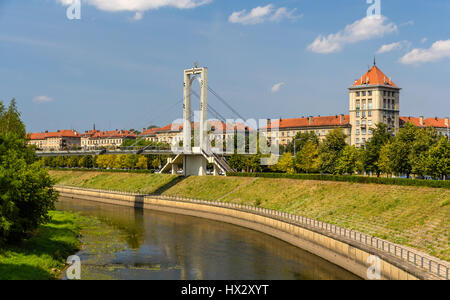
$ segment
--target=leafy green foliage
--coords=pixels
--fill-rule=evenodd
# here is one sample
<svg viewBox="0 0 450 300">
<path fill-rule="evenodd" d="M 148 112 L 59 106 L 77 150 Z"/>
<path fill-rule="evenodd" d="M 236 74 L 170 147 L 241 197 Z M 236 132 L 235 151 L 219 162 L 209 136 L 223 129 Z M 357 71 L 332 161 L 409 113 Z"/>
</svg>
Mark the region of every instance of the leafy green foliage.
<svg viewBox="0 0 450 300">
<path fill-rule="evenodd" d="M 342 152 L 347 145 L 345 140 L 346 136 L 341 129 L 335 129 L 329 133 L 324 141 L 320 144 L 319 149 L 319 170 L 323 173 L 333 174 L 336 173 L 336 169 L 339 157 L 342 155 Z"/>
<path fill-rule="evenodd" d="M 0 145 L 0 244 L 24 238 L 27 234 L 34 230 L 40 225 L 49 221 L 48 211 L 53 208 L 54 204 L 57 199 L 57 193 L 53 188 L 53 181 L 36 157 L 33 148 L 27 146 L 25 138 L 25 127 L 20 120 L 20 115 L 15 106 L 15 101 L 13 100 L 8 111 L 4 112 L 0 112 L 1 116 Z"/>
<path fill-rule="evenodd" d="M 227 176 L 236 177 L 250 177 L 273 178 L 282 178 L 304 180 L 332 181 L 343 182 L 347 182 L 369 184 L 400 185 L 398 186 L 413 186 L 426 187 L 450 189 L 450 181 L 417 180 L 413 180 L 400 178 L 393 178 L 371 177 L 361 176 L 339 175 L 304 174 L 296 174 L 274 173 L 227 173 Z"/>
</svg>

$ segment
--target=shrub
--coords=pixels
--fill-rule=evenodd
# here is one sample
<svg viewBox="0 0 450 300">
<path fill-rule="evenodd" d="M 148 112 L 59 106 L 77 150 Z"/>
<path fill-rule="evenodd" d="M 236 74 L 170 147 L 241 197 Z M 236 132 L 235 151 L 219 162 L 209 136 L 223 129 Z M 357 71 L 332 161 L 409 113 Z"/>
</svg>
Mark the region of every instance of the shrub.
<svg viewBox="0 0 450 300">
<path fill-rule="evenodd" d="M 419 180 L 415 179 L 391 178 L 368 177 L 362 176 L 340 175 L 307 174 L 296 174 L 274 173 L 227 173 L 227 176 L 244 177 L 278 178 L 296 179 L 303 180 L 335 181 L 342 182 L 347 182 L 369 184 L 400 185 L 398 186 L 415 186 L 450 189 L 450 181 Z"/>
</svg>

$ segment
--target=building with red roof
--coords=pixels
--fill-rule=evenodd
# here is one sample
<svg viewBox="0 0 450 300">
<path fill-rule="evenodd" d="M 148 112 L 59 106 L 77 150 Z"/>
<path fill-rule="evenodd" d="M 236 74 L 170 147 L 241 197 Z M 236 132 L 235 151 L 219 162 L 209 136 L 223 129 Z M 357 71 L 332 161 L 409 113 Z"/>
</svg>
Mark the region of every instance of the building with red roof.
<svg viewBox="0 0 450 300">
<path fill-rule="evenodd" d="M 128 130 L 99 131 L 94 129 L 95 130 L 87 131 L 81 136 L 81 145 L 82 149 L 90 150 L 105 149 L 117 148 L 123 145 L 126 140 L 134 140 L 138 137 L 135 133 Z"/>
<path fill-rule="evenodd" d="M 47 151 L 55 151 L 71 149 L 75 148 L 79 148 L 81 144 L 81 134 L 74 130 L 59 130 L 56 132 L 32 133 L 28 135 L 29 144 L 35 145 L 37 149 Z"/>
</svg>

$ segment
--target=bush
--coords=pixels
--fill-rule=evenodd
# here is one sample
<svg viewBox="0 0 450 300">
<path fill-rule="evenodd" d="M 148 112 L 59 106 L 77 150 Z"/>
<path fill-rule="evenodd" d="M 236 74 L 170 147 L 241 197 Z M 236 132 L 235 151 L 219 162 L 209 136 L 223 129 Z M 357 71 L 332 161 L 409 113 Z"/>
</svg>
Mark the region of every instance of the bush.
<svg viewBox="0 0 450 300">
<path fill-rule="evenodd" d="M 40 225 L 49 221 L 48 211 L 53 209 L 58 196 L 57 192 L 53 188 L 53 182 L 46 170 L 40 166 L 42 165 L 37 159 L 32 148 L 27 147 L 24 139 L 19 138 L 14 134 L 0 134 L 0 244 L 21 239 Z"/>
<path fill-rule="evenodd" d="M 75 169 L 65 168 L 50 168 L 51 170 L 58 171 L 73 171 L 92 172 L 96 172 L 115 173 L 129 173 L 148 174 L 153 174 L 155 170 L 143 170 L 137 169 L 131 170 L 127 170 L 107 169 L 93 169 L 79 168 Z"/>
<path fill-rule="evenodd" d="M 415 179 L 391 178 L 367 177 L 363 176 L 339 175 L 306 174 L 296 174 L 274 173 L 227 173 L 227 176 L 242 177 L 250 177 L 273 178 L 281 178 L 305 180 L 332 181 L 371 184 L 397 185 L 402 186 L 415 186 L 450 189 L 450 181 L 419 180 Z"/>
</svg>

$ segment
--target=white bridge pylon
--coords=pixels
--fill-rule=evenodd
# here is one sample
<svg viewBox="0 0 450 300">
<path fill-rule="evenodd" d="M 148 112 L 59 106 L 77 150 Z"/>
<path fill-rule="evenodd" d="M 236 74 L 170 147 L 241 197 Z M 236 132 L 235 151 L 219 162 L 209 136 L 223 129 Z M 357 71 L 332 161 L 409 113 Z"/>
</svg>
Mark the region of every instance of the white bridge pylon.
<svg viewBox="0 0 450 300">
<path fill-rule="evenodd" d="M 184 70 L 184 101 L 183 124 L 183 153 L 178 155 L 174 158 L 169 158 L 167 164 L 162 168 L 161 173 L 171 172 L 178 175 L 179 165 L 183 164 L 183 176 L 206 176 L 207 163 L 213 164 L 214 168 L 213 175 L 225 174 L 233 170 L 224 159 L 219 157 L 210 151 L 208 146 L 207 117 L 207 110 L 208 104 L 207 100 L 208 94 L 208 69 L 205 67 L 198 67 L 196 62 L 192 69 Z M 191 92 L 192 84 L 196 78 L 200 78 L 200 88 L 201 92 L 200 99 L 200 112 L 199 135 L 199 147 L 192 147 L 191 142 L 192 132 L 191 123 L 192 125 L 191 114 L 192 110 L 191 103 Z"/>
</svg>

